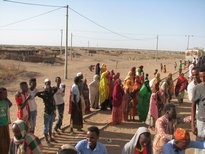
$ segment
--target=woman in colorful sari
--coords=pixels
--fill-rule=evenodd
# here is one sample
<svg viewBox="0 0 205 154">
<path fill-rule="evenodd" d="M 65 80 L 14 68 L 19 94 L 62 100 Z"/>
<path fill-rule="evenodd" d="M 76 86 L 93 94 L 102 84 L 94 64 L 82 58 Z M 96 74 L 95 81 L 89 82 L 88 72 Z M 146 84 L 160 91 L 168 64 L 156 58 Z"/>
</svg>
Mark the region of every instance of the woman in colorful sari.
<svg viewBox="0 0 205 154">
<path fill-rule="evenodd" d="M 152 93 L 150 99 L 149 109 L 147 117 L 145 122 L 148 126 L 148 129 L 153 130 L 154 130 L 155 123 L 158 117 L 158 107 L 159 99 L 158 94 L 159 90 L 159 86 L 155 88 L 153 88 Z"/>
<path fill-rule="evenodd" d="M 113 102 L 112 106 L 113 104 L 112 115 L 112 124 L 120 124 L 122 120 L 122 101 L 124 92 L 121 82 L 120 78 L 119 80 L 118 78 L 115 82 L 113 93 L 113 100 L 112 104 Z"/>
<path fill-rule="evenodd" d="M 109 86 L 108 75 L 108 71 L 105 72 L 104 71 L 101 75 L 100 84 L 100 100 L 101 110 L 107 110 L 107 106 L 109 94 Z"/>
<path fill-rule="evenodd" d="M 130 120 L 133 120 L 134 122 L 136 114 L 137 113 L 136 110 L 138 102 L 138 94 L 140 89 L 142 85 L 140 80 L 138 75 L 137 77 L 136 75 L 134 84 L 133 89 L 133 90 L 130 95 L 131 99 L 129 107 Z"/>
<path fill-rule="evenodd" d="M 28 128 L 26 124 L 23 120 L 18 120 L 14 122 L 12 126 L 12 130 L 14 134 L 14 136 L 12 140 L 11 141 L 9 149 L 9 154 L 41 154 L 42 152 L 42 145 L 40 141 L 37 137 L 32 134 L 28 133 Z"/>
<path fill-rule="evenodd" d="M 183 103 L 184 93 L 185 89 L 187 89 L 188 84 L 188 80 L 185 78 L 183 73 L 181 73 L 178 78 L 175 89 L 175 94 L 177 98 L 179 103 Z"/>
<path fill-rule="evenodd" d="M 98 75 L 94 75 L 93 80 L 89 85 L 88 88 L 89 86 L 89 98 L 91 105 L 92 108 L 97 109 L 99 108 L 99 87 L 100 77 Z"/>
<path fill-rule="evenodd" d="M 145 121 L 148 113 L 150 100 L 151 93 L 151 89 L 150 89 L 148 80 L 145 80 L 144 83 L 139 92 L 138 99 L 138 109 L 137 111 L 139 118 L 140 121 Z"/>
<path fill-rule="evenodd" d="M 124 92 L 122 106 L 122 117 L 123 121 L 127 121 L 128 119 L 129 108 L 129 104 L 131 99 L 130 95 L 132 91 L 131 79 L 130 81 L 129 79 L 127 80 L 126 81 L 124 85 Z"/>
<path fill-rule="evenodd" d="M 122 154 L 151 154 L 152 149 L 151 146 L 151 135 L 149 131 L 146 127 L 139 127 L 135 134 L 129 142 L 125 144 L 125 145 L 122 151 Z"/>
<path fill-rule="evenodd" d="M 112 100 L 113 98 L 112 97 L 114 85 L 113 79 L 114 73 L 113 69 L 112 71 L 108 73 L 108 79 L 109 91 L 108 104 L 108 105 L 112 111 Z"/>
<path fill-rule="evenodd" d="M 140 79 L 143 84 L 144 80 L 144 76 L 143 65 L 140 65 L 138 69 L 137 70 L 136 75 L 139 76 Z"/>
</svg>

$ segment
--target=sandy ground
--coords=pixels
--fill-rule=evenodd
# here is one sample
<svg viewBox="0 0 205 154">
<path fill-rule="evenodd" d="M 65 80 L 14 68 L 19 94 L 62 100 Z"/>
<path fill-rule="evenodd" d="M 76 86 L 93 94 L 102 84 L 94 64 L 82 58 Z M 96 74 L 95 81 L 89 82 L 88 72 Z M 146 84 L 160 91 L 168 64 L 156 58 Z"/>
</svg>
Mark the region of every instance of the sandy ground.
<svg viewBox="0 0 205 154">
<path fill-rule="evenodd" d="M 62 82 L 66 84 L 65 107 L 63 126 L 69 125 L 68 104 L 68 95 L 75 76 L 77 72 L 83 72 L 85 77 L 88 81 L 89 84 L 92 80 L 94 73 L 89 71 L 88 66 L 92 64 L 94 65 L 98 62 L 107 64 L 108 70 L 112 70 L 112 69 L 116 72 L 120 72 L 121 76 L 121 79 L 124 79 L 127 73 L 132 66 L 144 65 L 144 69 L 145 73 L 149 73 L 149 79 L 152 79 L 155 68 L 156 69 L 160 70 L 160 63 L 166 64 L 167 68 L 167 73 L 161 73 L 162 78 L 166 76 L 170 73 L 174 72 L 174 61 L 179 62 L 179 59 L 183 58 L 183 55 L 175 54 L 171 53 L 163 55 L 163 59 L 155 60 L 153 55 L 149 53 L 142 53 L 137 56 L 132 56 L 136 54 L 131 53 L 127 53 L 119 56 L 115 56 L 107 54 L 102 54 L 104 55 L 97 54 L 93 56 L 89 56 L 83 53 L 81 57 L 72 59 L 72 62 L 69 58 L 68 65 L 68 79 L 64 80 L 64 66 L 56 64 L 53 65 L 40 63 L 20 62 L 12 60 L 0 60 L 0 65 L 4 65 L 8 66 L 18 65 L 26 71 L 16 76 L 14 80 L 7 81 L 1 84 L 8 89 L 9 98 L 13 103 L 10 112 L 12 121 L 15 121 L 17 108 L 14 99 L 15 92 L 19 90 L 19 83 L 22 81 L 28 81 L 32 77 L 37 77 L 37 88 L 39 91 L 43 89 L 43 82 L 45 78 L 51 79 L 53 85 L 55 85 L 54 81 L 56 76 L 60 76 L 62 78 Z M 119 126 L 109 126 L 104 128 L 101 133 L 101 141 L 106 144 L 108 149 L 109 153 L 120 153 L 120 150 L 125 143 L 130 139 L 140 124 L 135 122 L 126 122 Z M 76 136 L 68 135 L 68 131 L 67 128 L 63 134 L 59 136 L 56 134 L 58 143 L 57 146 L 51 147 L 45 146 L 45 153 L 54 153 L 58 148 L 58 147 L 64 143 L 76 144 L 86 134 L 78 132 Z M 90 125 L 96 125 L 100 127 L 102 126 L 110 120 L 110 114 L 108 110 L 106 113 L 101 113 L 94 115 L 90 118 L 88 118 L 88 122 L 85 126 L 84 131 Z M 43 130 L 43 114 L 44 106 L 41 99 L 36 98 L 38 107 L 37 124 L 36 128 L 35 135 L 42 138 Z M 187 116 L 190 112 L 189 108 L 185 104 L 185 108 L 181 110 L 186 110 Z M 108 143 L 108 138 L 111 138 L 112 143 Z M 136 57 L 132 58 L 129 57 Z"/>
</svg>

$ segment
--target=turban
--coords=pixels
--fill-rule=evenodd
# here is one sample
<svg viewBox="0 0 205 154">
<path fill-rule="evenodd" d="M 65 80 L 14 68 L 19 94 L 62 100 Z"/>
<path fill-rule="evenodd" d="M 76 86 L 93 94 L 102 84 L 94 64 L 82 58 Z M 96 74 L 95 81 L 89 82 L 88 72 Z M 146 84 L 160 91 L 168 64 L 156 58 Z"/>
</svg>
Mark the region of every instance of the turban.
<svg viewBox="0 0 205 154">
<path fill-rule="evenodd" d="M 174 134 L 175 138 L 175 139 L 179 140 L 183 140 L 190 139 L 190 136 L 188 131 L 182 128 L 177 128 Z"/>
</svg>

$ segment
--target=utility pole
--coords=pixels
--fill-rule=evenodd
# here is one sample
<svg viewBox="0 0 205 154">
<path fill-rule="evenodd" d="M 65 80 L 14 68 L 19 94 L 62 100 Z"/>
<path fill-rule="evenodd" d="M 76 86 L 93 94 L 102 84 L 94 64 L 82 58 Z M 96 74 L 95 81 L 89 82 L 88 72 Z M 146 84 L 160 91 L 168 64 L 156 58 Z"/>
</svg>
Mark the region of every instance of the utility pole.
<svg viewBox="0 0 205 154">
<path fill-rule="evenodd" d="M 88 42 L 88 49 L 89 47 L 89 40 Z"/>
<path fill-rule="evenodd" d="M 73 36 L 71 32 L 71 46 L 70 51 L 71 61 L 72 59 L 72 42 Z"/>
<path fill-rule="evenodd" d="M 69 6 L 67 4 L 66 9 L 66 40 L 65 53 L 65 60 L 64 73 L 64 78 L 67 79 L 67 56 L 68 42 L 68 10 Z"/>
<path fill-rule="evenodd" d="M 158 42 L 159 38 L 157 34 L 157 36 L 156 49 L 156 57 L 155 58 L 157 62 L 158 56 Z"/>
<path fill-rule="evenodd" d="M 194 35 L 185 35 L 186 38 L 187 36 L 187 49 L 189 49 L 189 45 L 190 37 L 194 37 Z"/>
<path fill-rule="evenodd" d="M 63 34 L 63 29 L 61 29 L 61 42 L 60 51 L 60 55 L 62 55 L 62 46 Z"/>
</svg>

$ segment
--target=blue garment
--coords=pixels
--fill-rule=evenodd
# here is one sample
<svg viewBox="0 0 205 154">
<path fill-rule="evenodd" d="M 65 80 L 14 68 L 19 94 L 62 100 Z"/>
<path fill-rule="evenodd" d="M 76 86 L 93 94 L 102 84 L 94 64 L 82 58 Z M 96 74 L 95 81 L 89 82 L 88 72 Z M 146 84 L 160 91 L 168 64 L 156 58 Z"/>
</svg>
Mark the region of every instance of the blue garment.
<svg viewBox="0 0 205 154">
<path fill-rule="evenodd" d="M 185 154 L 185 150 L 180 150 L 175 148 L 174 145 L 174 139 L 168 142 L 168 143 L 163 146 L 163 149 L 162 154 Z M 205 141 L 190 141 L 190 142 L 187 146 L 187 148 L 192 148 L 205 149 Z"/>
<path fill-rule="evenodd" d="M 48 132 L 52 132 L 52 128 L 54 119 L 55 117 L 54 113 L 49 115 L 48 114 L 44 114 L 44 128 L 43 132 L 44 134 L 48 134 Z"/>
<path fill-rule="evenodd" d="M 36 122 L 37 110 L 33 110 L 35 111 L 30 111 L 30 128 L 31 126 L 30 131 L 34 133 L 36 125 Z"/>
<path fill-rule="evenodd" d="M 77 150 L 78 154 L 107 154 L 107 150 L 106 148 L 102 143 L 98 142 L 97 143 L 97 144 L 94 150 L 91 150 L 88 143 L 87 139 L 86 139 L 79 141 L 75 147 Z"/>
</svg>

